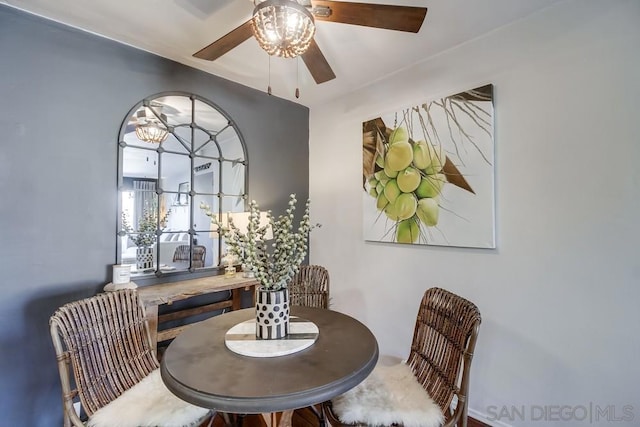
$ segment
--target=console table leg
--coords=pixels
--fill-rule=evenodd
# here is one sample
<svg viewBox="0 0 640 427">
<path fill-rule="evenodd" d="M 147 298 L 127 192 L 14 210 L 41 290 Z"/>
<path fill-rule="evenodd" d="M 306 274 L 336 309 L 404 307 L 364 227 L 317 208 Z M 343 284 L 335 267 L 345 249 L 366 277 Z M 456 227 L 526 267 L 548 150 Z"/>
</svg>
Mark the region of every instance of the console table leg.
<svg viewBox="0 0 640 427">
<path fill-rule="evenodd" d="M 237 289 L 237 288 L 232 290 L 232 310 L 240 310 L 242 307 L 241 302 L 242 293 L 242 289 Z"/>
<path fill-rule="evenodd" d="M 158 358 L 157 349 L 157 342 L 158 332 L 157 334 L 158 326 L 158 305 L 146 305 L 145 308 L 145 313 L 148 323 L 150 338 L 151 343 L 154 355 Z"/>
</svg>

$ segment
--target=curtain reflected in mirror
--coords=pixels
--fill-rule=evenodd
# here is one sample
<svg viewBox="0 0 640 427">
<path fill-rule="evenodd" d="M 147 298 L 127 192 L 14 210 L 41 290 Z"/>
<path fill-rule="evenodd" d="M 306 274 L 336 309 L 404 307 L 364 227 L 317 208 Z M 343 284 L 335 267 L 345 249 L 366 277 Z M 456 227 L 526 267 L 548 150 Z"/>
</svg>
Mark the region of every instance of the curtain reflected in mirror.
<svg viewBox="0 0 640 427">
<path fill-rule="evenodd" d="M 170 93 L 143 100 L 130 111 L 122 125 L 119 140 L 119 202 L 117 263 L 131 265 L 132 278 L 166 274 L 174 272 L 192 272 L 220 267 L 224 248 L 215 228 L 199 206 L 205 204 L 220 215 L 229 212 L 240 212 L 245 210 L 248 164 L 243 139 L 232 120 L 214 104 L 196 95 L 180 93 Z M 166 132 L 162 137 L 148 137 L 153 126 L 155 134 Z"/>
</svg>

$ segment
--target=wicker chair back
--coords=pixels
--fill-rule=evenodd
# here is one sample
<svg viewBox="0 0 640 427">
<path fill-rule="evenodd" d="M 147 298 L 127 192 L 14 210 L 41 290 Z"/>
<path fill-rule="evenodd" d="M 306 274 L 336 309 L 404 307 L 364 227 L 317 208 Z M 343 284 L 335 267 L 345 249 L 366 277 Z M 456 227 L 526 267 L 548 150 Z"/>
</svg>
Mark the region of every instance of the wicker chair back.
<svg viewBox="0 0 640 427">
<path fill-rule="evenodd" d="M 411 349 L 407 363 L 412 369 L 418 380 L 436 403 L 447 413 L 454 395 L 457 395 L 459 404 L 466 408 L 469 382 L 469 371 L 479 328 L 481 321 L 481 315 L 476 305 L 466 299 L 440 288 L 431 288 L 426 291 L 420 305 L 415 326 Z"/>
<path fill-rule="evenodd" d="M 325 267 L 317 265 L 302 265 L 299 270 L 288 285 L 291 304 L 295 305 L 322 308 L 329 308 L 329 273 Z"/>
<path fill-rule="evenodd" d="M 136 290 L 123 290 L 115 292 L 110 292 L 67 304 L 57 310 L 50 319 L 50 329 L 57 356 L 62 385 L 63 403 L 65 410 L 65 426 L 77 424 L 78 420 L 73 407 L 73 400 L 78 394 L 84 411 L 90 416 L 140 381 L 159 366 L 158 362 L 152 350 L 148 327 Z"/>
</svg>

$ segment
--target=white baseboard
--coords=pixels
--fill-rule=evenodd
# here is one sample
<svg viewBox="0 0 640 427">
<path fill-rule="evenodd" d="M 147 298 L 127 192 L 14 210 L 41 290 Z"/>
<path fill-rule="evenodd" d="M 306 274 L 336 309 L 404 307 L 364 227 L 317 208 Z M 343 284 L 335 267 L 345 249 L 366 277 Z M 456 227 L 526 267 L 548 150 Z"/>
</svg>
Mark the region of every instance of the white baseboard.
<svg viewBox="0 0 640 427">
<path fill-rule="evenodd" d="M 494 420 L 489 420 L 486 414 L 470 408 L 468 408 L 468 416 L 469 416 L 477 420 L 489 425 L 493 427 L 512 427 L 511 425 L 500 421 Z"/>
</svg>

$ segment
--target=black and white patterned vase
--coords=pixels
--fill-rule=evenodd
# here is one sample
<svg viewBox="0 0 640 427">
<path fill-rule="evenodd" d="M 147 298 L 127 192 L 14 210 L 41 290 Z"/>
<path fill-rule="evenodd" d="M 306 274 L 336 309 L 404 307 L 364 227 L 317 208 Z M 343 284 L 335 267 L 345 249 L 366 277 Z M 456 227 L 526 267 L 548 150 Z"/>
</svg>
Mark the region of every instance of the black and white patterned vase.
<svg viewBox="0 0 640 427">
<path fill-rule="evenodd" d="M 288 289 L 284 288 L 279 290 L 266 290 L 260 287 L 257 293 L 256 314 L 256 337 L 259 339 L 279 339 L 288 335 L 289 331 L 289 319 L 290 315 L 289 294 Z"/>
<path fill-rule="evenodd" d="M 136 269 L 140 271 L 148 270 L 154 268 L 153 261 L 153 247 L 136 247 Z"/>
</svg>

